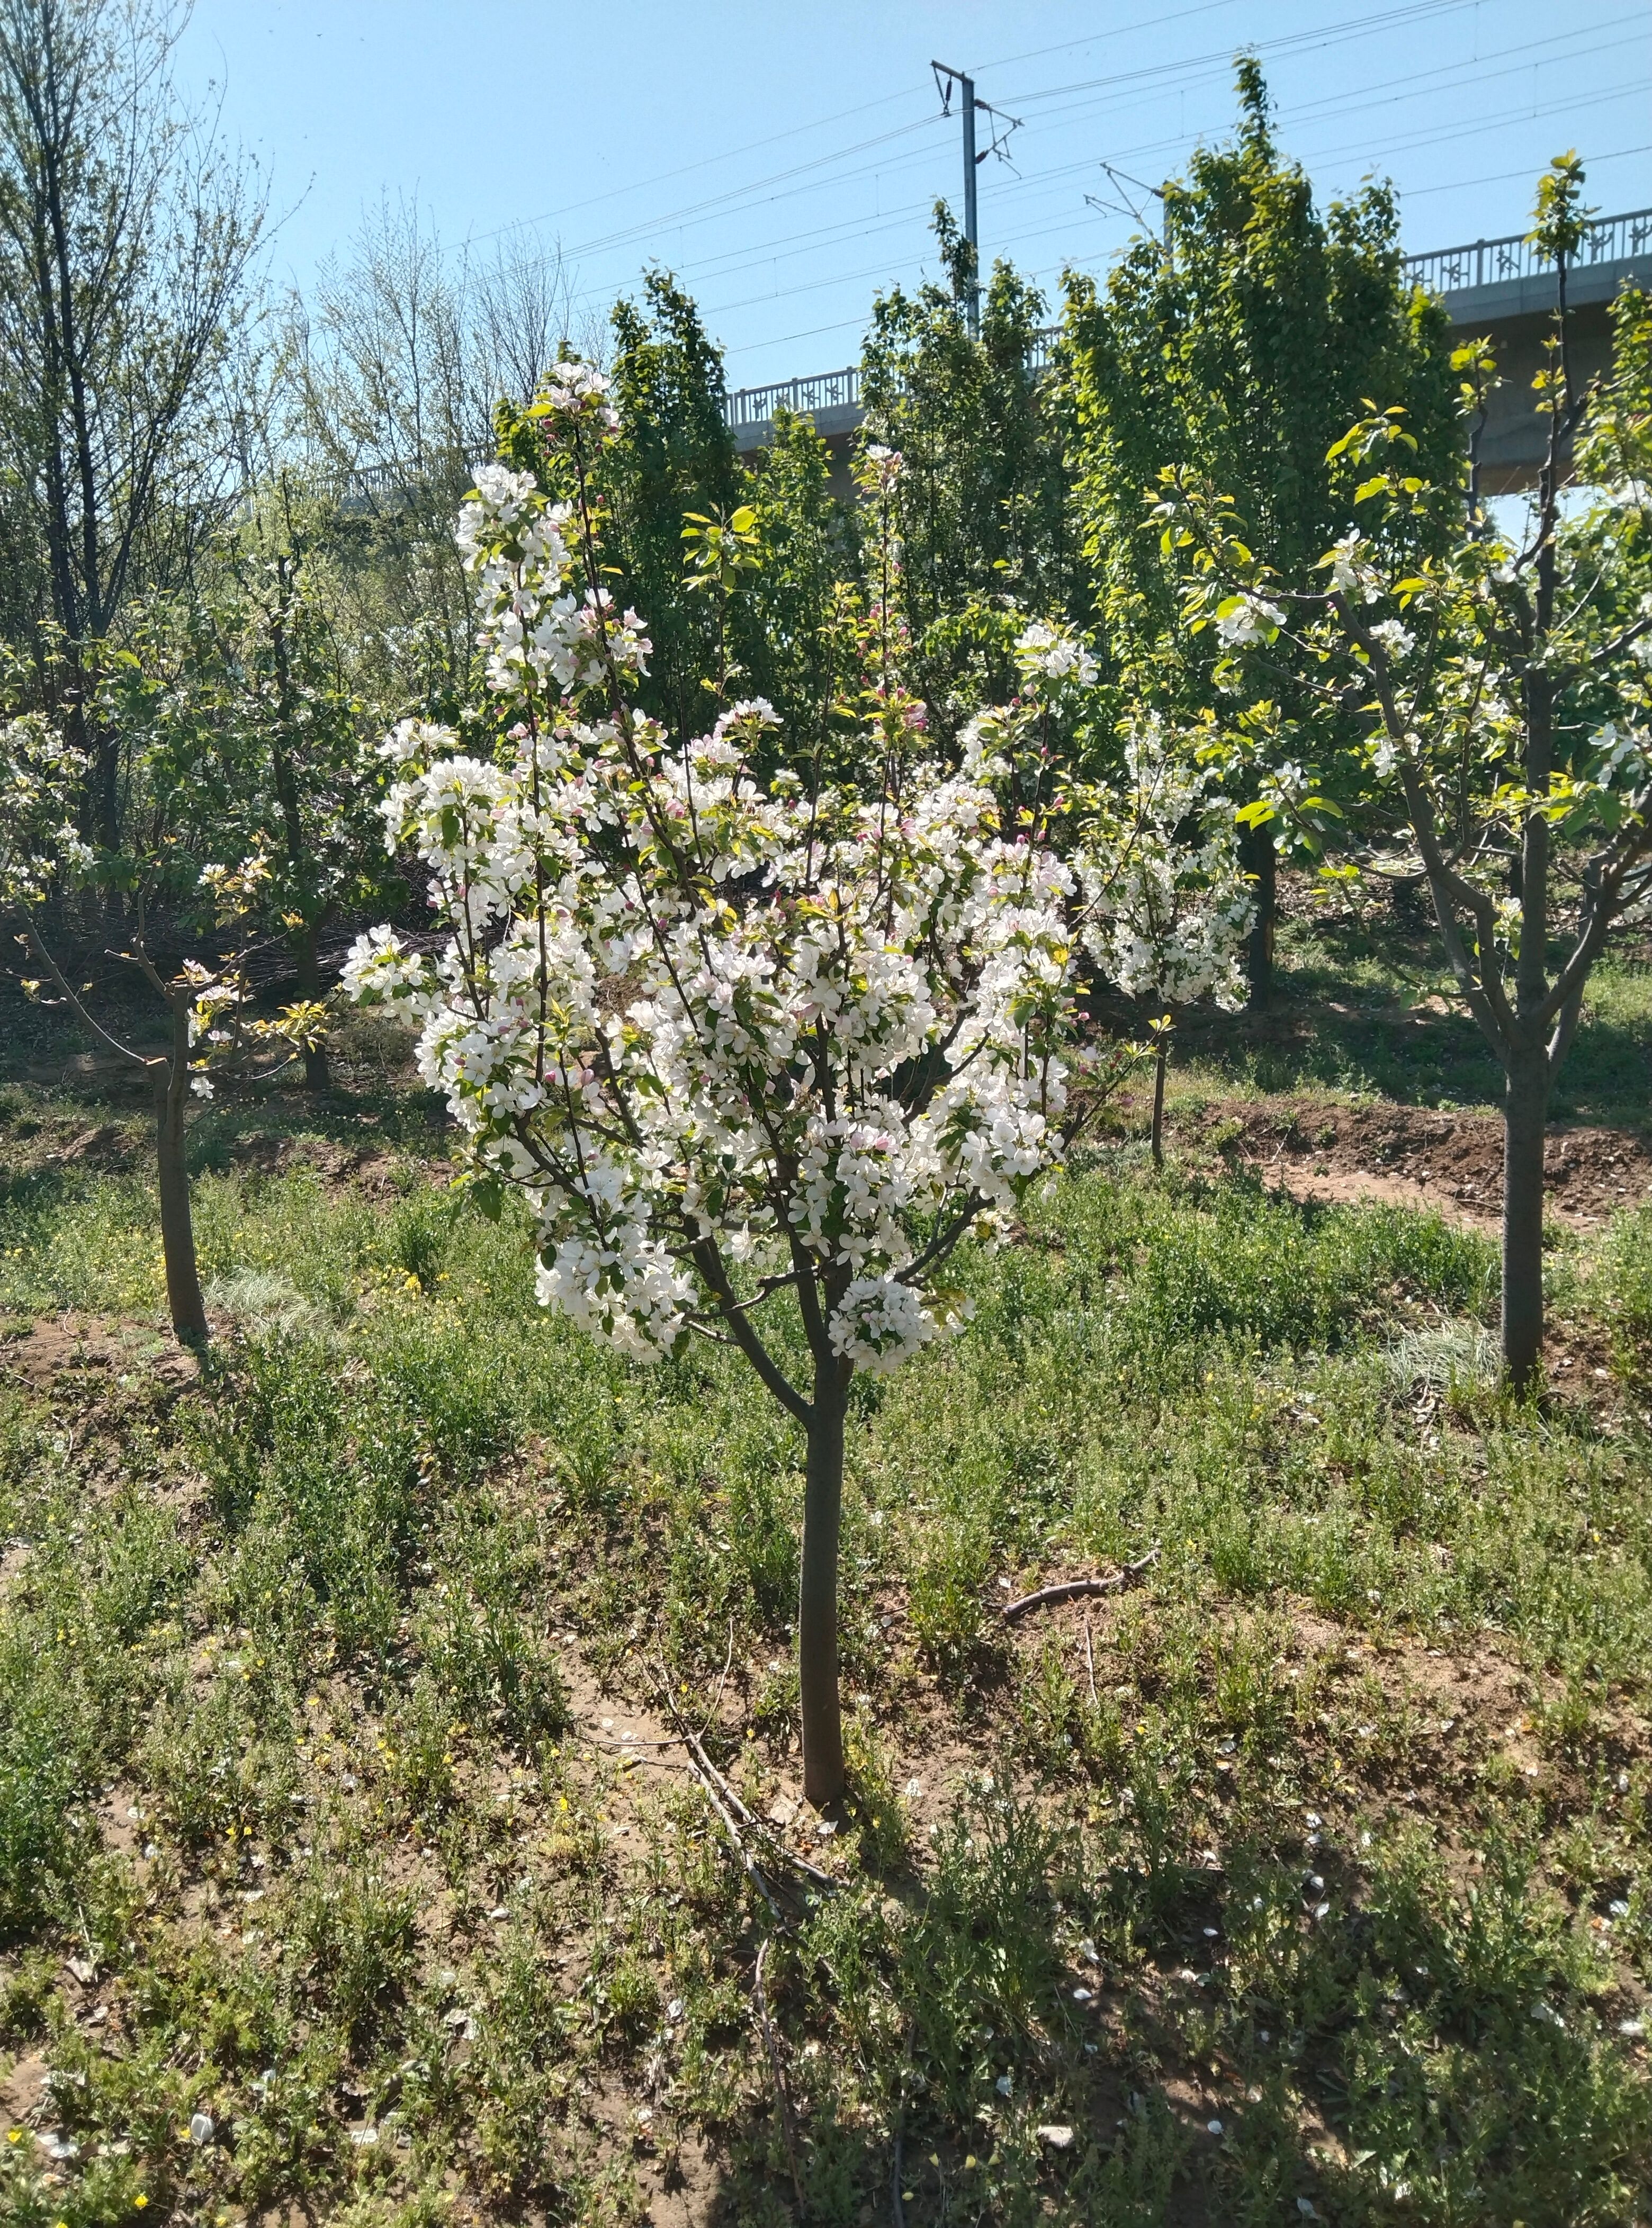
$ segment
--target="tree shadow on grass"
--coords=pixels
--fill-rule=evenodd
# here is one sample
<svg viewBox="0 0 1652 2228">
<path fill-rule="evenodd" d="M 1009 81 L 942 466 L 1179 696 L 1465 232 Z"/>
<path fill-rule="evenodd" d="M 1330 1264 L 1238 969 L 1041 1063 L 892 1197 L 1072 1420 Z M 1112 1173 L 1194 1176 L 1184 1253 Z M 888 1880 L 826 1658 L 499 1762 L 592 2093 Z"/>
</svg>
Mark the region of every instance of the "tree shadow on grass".
<svg viewBox="0 0 1652 2228">
<path fill-rule="evenodd" d="M 1047 1807 L 995 1793 L 984 1783 L 937 1837 L 925 1877 L 895 1876 L 880 1909 L 863 1897 L 827 1899 L 770 1953 L 769 1982 L 808 2218 L 824 2222 L 995 2220 L 1130 2224 L 1366 2220 L 1406 2202 L 1420 2221 L 1521 2218 L 1532 2225 L 1626 2218 L 1652 2124 L 1646 2082 L 1591 2010 L 1560 1923 L 1517 1850 L 1492 1847 L 1474 1896 L 1463 1902 L 1413 1841 L 1368 1857 L 1323 1846 L 1294 1853 L 1240 1837 L 1217 1866 L 1157 1846 L 1168 1813 L 1134 1840 L 1050 1823 Z M 769 2099 L 727 2132 L 719 2218 L 785 2218 L 791 2176 L 783 2110 L 772 2086 Z"/>
<path fill-rule="evenodd" d="M 1502 1071 L 1468 1015 L 1432 1006 L 1405 1008 L 1394 1001 L 1365 1005 L 1323 998 L 1288 976 L 1271 1006 L 1258 1015 L 1189 1014 L 1178 1025 L 1178 1058 L 1209 1065 L 1239 1086 L 1272 1095 L 1316 1087 L 1370 1093 L 1406 1104 L 1502 1110 Z M 1648 1079 L 1652 1072 L 1652 1026 L 1640 1020 L 1596 1014 L 1579 1029 L 1557 1086 L 1552 1110 L 1554 1119 L 1643 1130 L 1652 1117 Z"/>
</svg>

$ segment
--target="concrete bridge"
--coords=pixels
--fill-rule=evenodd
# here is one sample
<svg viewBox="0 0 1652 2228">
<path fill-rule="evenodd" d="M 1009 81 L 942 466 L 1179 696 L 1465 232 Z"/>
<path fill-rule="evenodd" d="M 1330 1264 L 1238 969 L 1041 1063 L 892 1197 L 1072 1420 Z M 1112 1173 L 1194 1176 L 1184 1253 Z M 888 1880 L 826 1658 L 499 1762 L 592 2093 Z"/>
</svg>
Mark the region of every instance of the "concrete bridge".
<svg viewBox="0 0 1652 2228">
<path fill-rule="evenodd" d="M 1535 411 L 1531 381 L 1540 368 L 1556 298 L 1556 276 L 1521 234 L 1410 256 L 1404 266 L 1410 279 L 1443 298 L 1456 341 L 1487 336 L 1495 349 L 1502 383 L 1492 396 L 1481 447 L 1483 487 L 1491 494 L 1531 486 L 1544 455 L 1548 425 Z M 1610 349 L 1609 304 L 1626 282 L 1652 290 L 1652 208 L 1596 220 L 1567 273 L 1574 373 L 1583 380 L 1606 368 Z M 724 413 L 740 452 L 749 455 L 771 443 L 777 407 L 810 416 L 840 464 L 862 418 L 858 365 L 734 391 L 725 395 Z M 1039 334 L 1033 359 L 1034 370 L 1048 364 L 1060 327 Z"/>
</svg>

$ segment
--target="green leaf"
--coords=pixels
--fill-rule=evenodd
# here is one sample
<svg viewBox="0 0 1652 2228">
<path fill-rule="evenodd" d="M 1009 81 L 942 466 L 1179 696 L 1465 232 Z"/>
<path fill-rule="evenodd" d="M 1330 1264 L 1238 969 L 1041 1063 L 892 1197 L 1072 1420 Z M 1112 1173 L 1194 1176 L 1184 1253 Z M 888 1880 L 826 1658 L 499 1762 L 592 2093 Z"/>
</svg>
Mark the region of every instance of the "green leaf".
<svg viewBox="0 0 1652 2228">
<path fill-rule="evenodd" d="M 505 1188 L 503 1179 L 494 1174 L 476 1180 L 470 1188 L 476 1205 L 483 1216 L 491 1222 L 497 1223 L 501 1220 L 504 1205 Z"/>
</svg>

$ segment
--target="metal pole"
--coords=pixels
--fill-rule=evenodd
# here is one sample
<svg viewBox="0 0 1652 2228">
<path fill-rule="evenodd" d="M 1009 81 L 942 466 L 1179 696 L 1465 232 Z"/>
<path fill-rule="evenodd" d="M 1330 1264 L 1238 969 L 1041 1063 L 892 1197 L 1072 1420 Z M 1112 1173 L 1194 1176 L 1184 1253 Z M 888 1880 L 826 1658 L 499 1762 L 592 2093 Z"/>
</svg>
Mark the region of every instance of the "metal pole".
<svg viewBox="0 0 1652 2228">
<path fill-rule="evenodd" d="M 964 234 L 974 255 L 975 272 L 966 301 L 968 328 L 971 337 L 978 337 L 979 311 L 979 253 L 977 214 L 975 85 L 972 78 L 964 75 L 959 79 L 962 95 L 963 139 L 964 176 Z"/>
</svg>

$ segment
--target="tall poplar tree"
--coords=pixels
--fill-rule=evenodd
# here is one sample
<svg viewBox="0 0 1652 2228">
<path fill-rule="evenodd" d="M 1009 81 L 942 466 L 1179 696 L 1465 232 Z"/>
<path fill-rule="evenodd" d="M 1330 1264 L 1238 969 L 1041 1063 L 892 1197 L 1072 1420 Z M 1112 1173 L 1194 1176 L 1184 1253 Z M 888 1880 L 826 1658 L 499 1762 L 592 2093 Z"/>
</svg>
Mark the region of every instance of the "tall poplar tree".
<svg viewBox="0 0 1652 2228">
<path fill-rule="evenodd" d="M 1405 282 L 1393 195 L 1379 183 L 1319 213 L 1306 172 L 1277 147 L 1260 65 L 1246 56 L 1237 65 L 1241 118 L 1233 144 L 1197 152 L 1184 177 L 1164 185 L 1162 237 L 1138 240 L 1104 285 L 1069 278 L 1066 324 L 1076 431 L 1077 497 L 1103 637 L 1115 672 L 1170 690 L 1188 711 L 1217 702 L 1215 650 L 1178 637 L 1176 567 L 1162 554 L 1149 507 L 1162 470 L 1172 465 L 1233 496 L 1241 528 L 1290 574 L 1310 564 L 1350 522 L 1355 472 L 1349 460 L 1328 461 L 1328 428 L 1340 430 L 1374 407 L 1401 408 L 1425 477 L 1450 479 L 1462 438 L 1444 310 Z M 1334 793 L 1334 757 L 1348 739 L 1285 677 L 1271 730 L 1286 755 L 1316 757 Z M 1265 996 L 1271 983 L 1276 854 L 1273 827 L 1263 819 L 1247 832 L 1246 865 L 1258 880 L 1258 910 L 1247 964 L 1253 999 Z M 1256 767 L 1239 801 L 1258 803 Z"/>
<path fill-rule="evenodd" d="M 1026 616 L 1060 611 L 1082 618 L 1088 588 L 1069 514 L 1064 389 L 1040 362 L 1046 300 L 1005 262 L 996 263 L 982 301 L 978 339 L 970 334 L 968 308 L 977 275 L 974 252 L 942 202 L 935 209 L 935 231 L 947 282 L 878 298 L 861 362 L 866 438 L 899 451 L 904 462 L 896 496 L 903 556 L 900 595 L 912 643 L 914 682 L 942 722 L 966 714 L 1014 684 L 1011 644 Z"/>
<path fill-rule="evenodd" d="M 247 303 L 249 270 L 263 229 L 262 193 L 211 128 L 187 112 L 170 80 L 170 59 L 186 14 L 168 0 L 0 0 L 0 440 L 9 457 L 0 503 L 0 535 L 16 562 L 41 583 L 18 602 L 43 601 L 56 628 L 68 736 L 86 764 L 85 831 L 109 852 L 123 840 L 123 739 L 90 719 L 106 650 L 130 597 L 184 576 L 235 491 L 238 476 L 215 391 Z"/>
<path fill-rule="evenodd" d="M 699 733 L 711 714 L 711 698 L 702 683 L 714 683 L 720 663 L 720 615 L 714 599 L 685 593 L 683 526 L 689 513 L 727 518 L 746 498 L 745 481 L 722 410 L 724 382 L 720 352 L 707 334 L 695 304 L 667 272 L 655 270 L 645 275 L 644 305 L 623 299 L 614 309 L 613 399 L 619 414 L 618 438 L 605 455 L 601 488 L 613 520 L 608 544 L 619 576 L 612 585 L 618 599 L 648 613 L 652 646 L 649 675 L 638 686 L 644 707 L 682 733 Z"/>
</svg>

